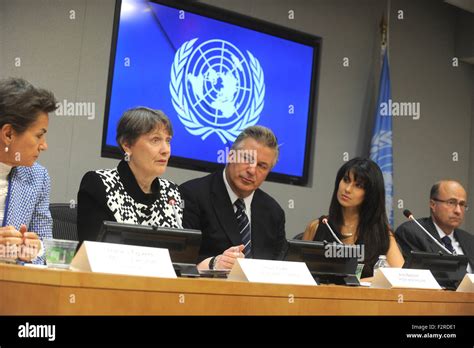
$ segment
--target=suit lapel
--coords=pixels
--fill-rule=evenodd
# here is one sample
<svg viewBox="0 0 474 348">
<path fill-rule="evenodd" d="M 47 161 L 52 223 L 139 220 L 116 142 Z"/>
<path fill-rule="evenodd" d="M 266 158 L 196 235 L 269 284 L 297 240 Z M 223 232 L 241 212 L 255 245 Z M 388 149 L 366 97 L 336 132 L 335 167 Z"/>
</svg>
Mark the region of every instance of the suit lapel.
<svg viewBox="0 0 474 348">
<path fill-rule="evenodd" d="M 467 232 L 462 232 L 456 229 L 453 234 L 463 250 L 464 255 L 468 257 L 470 265 L 474 268 L 474 246 L 470 240 L 469 239 L 469 235 L 467 235 Z"/>
<path fill-rule="evenodd" d="M 443 244 L 440 238 L 437 230 L 432 220 L 432 218 L 427 218 L 427 220 L 424 226 L 429 233 L 440 243 Z M 430 252 L 439 253 L 437 252 L 441 251 L 446 254 L 446 252 L 442 249 L 427 236 L 426 237 L 431 242 L 428 244 L 430 249 Z"/>
<path fill-rule="evenodd" d="M 242 241 L 238 228 L 232 205 L 223 179 L 223 175 L 222 171 L 218 171 L 213 177 L 211 185 L 211 189 L 212 205 L 220 225 L 225 234 L 229 237 L 233 245 L 240 245 Z"/>
<path fill-rule="evenodd" d="M 252 201 L 251 208 L 251 225 L 252 253 L 252 257 L 259 258 L 259 251 L 265 249 L 264 240 L 265 234 L 264 236 L 265 227 L 268 227 L 262 224 L 262 212 L 264 212 L 264 208 L 262 206 L 261 191 L 257 189 L 254 194 Z"/>
</svg>

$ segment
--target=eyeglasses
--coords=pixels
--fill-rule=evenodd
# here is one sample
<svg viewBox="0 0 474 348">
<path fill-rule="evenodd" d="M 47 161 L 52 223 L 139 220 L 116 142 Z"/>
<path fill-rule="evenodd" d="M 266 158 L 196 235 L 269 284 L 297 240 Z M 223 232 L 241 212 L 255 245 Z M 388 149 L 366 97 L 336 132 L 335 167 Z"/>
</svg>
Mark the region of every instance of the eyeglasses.
<svg viewBox="0 0 474 348">
<path fill-rule="evenodd" d="M 467 203 L 463 201 L 459 202 L 458 201 L 454 199 L 446 200 L 442 200 L 434 198 L 433 199 L 434 201 L 441 202 L 446 204 L 450 207 L 448 208 L 454 209 L 459 205 L 462 210 L 467 211 L 469 207 L 468 207 Z"/>
</svg>

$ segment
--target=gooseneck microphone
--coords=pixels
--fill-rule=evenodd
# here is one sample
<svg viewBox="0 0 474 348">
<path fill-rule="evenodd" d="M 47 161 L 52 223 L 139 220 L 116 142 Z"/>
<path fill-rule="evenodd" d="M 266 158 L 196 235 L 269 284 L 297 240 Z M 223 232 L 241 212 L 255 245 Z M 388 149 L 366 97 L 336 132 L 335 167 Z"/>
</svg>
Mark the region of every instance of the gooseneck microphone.
<svg viewBox="0 0 474 348">
<path fill-rule="evenodd" d="M 425 233 L 427 235 L 443 250 L 447 253 L 451 255 L 454 254 L 451 252 L 435 238 L 416 220 L 411 212 L 407 209 L 403 211 L 403 213 L 407 219 L 411 220 L 417 224 Z"/>
<path fill-rule="evenodd" d="M 169 201 L 168 202 L 172 207 L 175 217 L 176 221 L 178 225 L 178 228 L 182 229 L 183 228 L 182 223 L 181 217 L 179 215 L 176 206 L 176 202 L 174 198 L 173 197 L 169 197 Z"/>
<path fill-rule="evenodd" d="M 343 244 L 334 232 L 328 222 L 328 217 L 324 215 L 319 218 L 319 220 L 320 222 L 326 225 L 329 229 L 332 235 L 339 244 Z"/>
</svg>

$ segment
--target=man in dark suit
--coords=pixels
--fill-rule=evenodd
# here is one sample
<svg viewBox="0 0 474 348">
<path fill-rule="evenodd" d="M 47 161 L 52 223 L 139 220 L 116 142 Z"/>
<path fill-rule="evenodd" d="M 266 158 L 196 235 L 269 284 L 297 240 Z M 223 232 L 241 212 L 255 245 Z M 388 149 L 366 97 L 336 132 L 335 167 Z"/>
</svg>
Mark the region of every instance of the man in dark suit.
<svg viewBox="0 0 474 348">
<path fill-rule="evenodd" d="M 431 217 L 417 220 L 432 236 L 453 253 L 459 255 L 465 255 L 469 258 L 468 272 L 471 274 L 474 266 L 474 236 L 468 232 L 458 228 L 463 222 L 466 210 L 468 209 L 466 201 L 467 194 L 464 188 L 459 182 L 450 180 L 443 180 L 433 185 L 430 194 L 430 203 Z M 408 221 L 400 225 L 395 232 L 395 236 L 403 252 L 405 259 L 407 259 L 411 250 L 415 251 L 430 252 L 438 253 L 440 251 L 447 253 L 441 248 L 412 221 Z"/>
<path fill-rule="evenodd" d="M 276 137 L 270 129 L 259 126 L 253 126 L 244 130 L 236 139 L 229 153 L 225 169 L 201 178 L 188 181 L 179 187 L 185 202 L 183 224 L 185 228 L 202 230 L 202 240 L 198 262 L 198 269 L 231 269 L 236 259 L 240 257 L 264 259 L 280 259 L 286 243 L 284 211 L 274 199 L 259 188 L 277 161 L 278 155 L 278 145 Z"/>
</svg>

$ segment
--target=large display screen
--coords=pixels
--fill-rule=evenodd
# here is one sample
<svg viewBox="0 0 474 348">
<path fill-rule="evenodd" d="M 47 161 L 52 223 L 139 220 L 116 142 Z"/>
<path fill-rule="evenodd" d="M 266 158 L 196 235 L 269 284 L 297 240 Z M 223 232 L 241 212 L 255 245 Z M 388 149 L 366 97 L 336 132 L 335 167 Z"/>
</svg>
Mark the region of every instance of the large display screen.
<svg viewBox="0 0 474 348">
<path fill-rule="evenodd" d="M 224 164 L 231 145 L 240 132 L 250 125 L 262 125 L 272 129 L 278 139 L 280 150 L 279 160 L 269 176 L 269 180 L 305 185 L 307 179 L 312 140 L 320 38 L 293 31 L 261 21 L 198 3 L 171 1 L 122 0 L 117 2 L 102 147 L 102 155 L 108 157 L 121 156 L 115 139 L 117 122 L 124 111 L 132 107 L 143 106 L 162 110 L 171 120 L 174 131 L 169 165 L 193 169 L 211 171 Z"/>
</svg>

